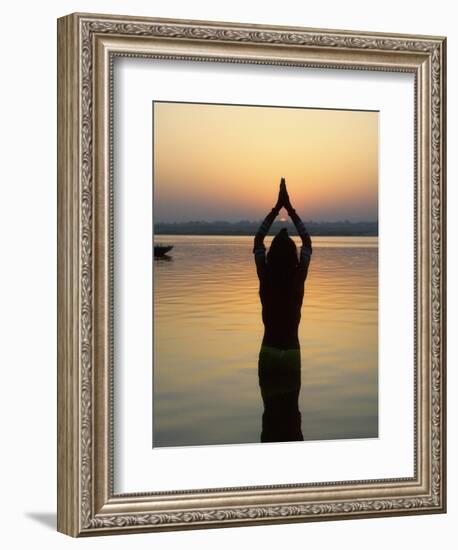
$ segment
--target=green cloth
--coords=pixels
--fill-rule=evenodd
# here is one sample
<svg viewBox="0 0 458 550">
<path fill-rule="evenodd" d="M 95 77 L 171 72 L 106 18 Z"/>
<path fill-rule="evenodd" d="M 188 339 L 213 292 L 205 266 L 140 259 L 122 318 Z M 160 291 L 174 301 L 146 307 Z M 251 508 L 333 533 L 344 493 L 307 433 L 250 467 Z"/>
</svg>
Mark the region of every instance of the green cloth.
<svg viewBox="0 0 458 550">
<path fill-rule="evenodd" d="M 283 350 L 263 345 L 261 348 L 259 355 L 258 367 L 259 381 L 263 397 L 266 398 L 292 392 L 298 392 L 301 384 L 301 358 L 300 349 L 291 349 Z"/>
</svg>

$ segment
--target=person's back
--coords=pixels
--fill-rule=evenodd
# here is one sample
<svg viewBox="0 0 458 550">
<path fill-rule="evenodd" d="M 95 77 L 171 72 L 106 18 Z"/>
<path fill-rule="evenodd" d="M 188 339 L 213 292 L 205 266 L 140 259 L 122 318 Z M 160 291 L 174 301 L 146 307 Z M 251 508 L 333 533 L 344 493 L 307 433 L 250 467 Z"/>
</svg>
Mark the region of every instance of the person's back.
<svg viewBox="0 0 458 550">
<path fill-rule="evenodd" d="M 265 330 L 262 344 L 281 349 L 299 348 L 298 330 L 301 316 L 301 309 L 304 292 L 304 282 L 299 273 L 295 272 L 286 278 L 280 278 L 271 273 L 268 264 L 264 275 L 260 281 L 260 288 L 259 293 L 262 306 L 262 318 Z"/>
</svg>

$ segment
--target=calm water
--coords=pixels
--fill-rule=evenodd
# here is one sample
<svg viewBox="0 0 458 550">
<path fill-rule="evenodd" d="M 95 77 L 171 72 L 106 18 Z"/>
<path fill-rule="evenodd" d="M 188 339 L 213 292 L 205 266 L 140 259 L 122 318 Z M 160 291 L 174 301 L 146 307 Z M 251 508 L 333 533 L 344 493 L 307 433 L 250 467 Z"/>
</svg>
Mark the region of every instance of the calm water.
<svg viewBox="0 0 458 550">
<path fill-rule="evenodd" d="M 256 273 L 252 251 L 253 237 L 159 236 L 157 242 L 175 244 L 169 260 L 155 260 L 154 265 L 154 382 L 153 446 L 250 443 L 260 441 L 263 406 L 258 383 L 257 364 L 263 331 Z M 378 342 L 378 239 L 370 237 L 313 237 L 314 250 L 305 289 L 300 332 L 302 367 L 302 382 L 299 404 L 302 415 L 302 432 L 305 440 L 378 437 Z"/>
</svg>

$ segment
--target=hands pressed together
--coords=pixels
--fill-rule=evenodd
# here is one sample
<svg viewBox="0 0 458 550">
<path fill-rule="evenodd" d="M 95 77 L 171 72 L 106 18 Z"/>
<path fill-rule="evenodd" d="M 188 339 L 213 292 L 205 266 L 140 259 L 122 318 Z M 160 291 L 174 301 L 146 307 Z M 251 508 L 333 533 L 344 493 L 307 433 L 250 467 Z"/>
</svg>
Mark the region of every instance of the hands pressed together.
<svg viewBox="0 0 458 550">
<path fill-rule="evenodd" d="M 277 201 L 275 206 L 267 215 L 255 235 L 253 252 L 257 255 L 258 261 L 257 265 L 265 266 L 265 248 L 263 241 L 276 217 L 279 213 L 281 208 L 285 208 L 295 227 L 298 235 L 301 239 L 302 243 L 300 265 L 302 269 L 302 273 L 305 279 L 307 275 L 308 265 L 312 251 L 312 245 L 310 236 L 304 224 L 295 210 L 292 205 L 286 187 L 285 178 L 281 178 L 280 186 Z"/>
<path fill-rule="evenodd" d="M 286 186 L 285 178 L 281 178 L 279 193 L 278 197 L 277 202 L 274 208 L 278 213 L 283 206 L 287 210 L 288 214 L 294 210 L 291 204 L 289 196 L 287 191 Z"/>
</svg>

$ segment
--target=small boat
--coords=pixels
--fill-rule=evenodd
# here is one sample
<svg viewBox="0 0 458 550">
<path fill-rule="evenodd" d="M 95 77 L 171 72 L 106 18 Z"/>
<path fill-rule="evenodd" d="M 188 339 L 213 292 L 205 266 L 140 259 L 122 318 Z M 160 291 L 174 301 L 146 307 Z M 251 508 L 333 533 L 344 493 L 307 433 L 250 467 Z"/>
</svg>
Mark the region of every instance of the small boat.
<svg viewBox="0 0 458 550">
<path fill-rule="evenodd" d="M 173 249 L 173 245 L 161 245 L 157 244 L 159 245 L 154 245 L 154 257 L 161 257 L 165 255 L 171 250 Z"/>
</svg>

